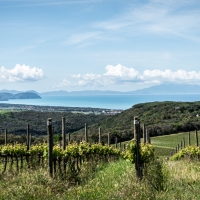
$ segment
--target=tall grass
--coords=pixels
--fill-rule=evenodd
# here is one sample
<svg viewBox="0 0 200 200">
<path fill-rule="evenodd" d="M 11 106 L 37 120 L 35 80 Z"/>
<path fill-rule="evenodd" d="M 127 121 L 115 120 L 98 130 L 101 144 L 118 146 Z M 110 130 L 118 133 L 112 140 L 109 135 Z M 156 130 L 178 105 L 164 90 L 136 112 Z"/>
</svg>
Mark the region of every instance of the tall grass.
<svg viewBox="0 0 200 200">
<path fill-rule="evenodd" d="M 7 173 L 3 175 L 0 175 L 0 199 L 7 199 L 11 200 L 24 199 L 67 199 L 74 200 L 83 199 L 91 200 L 95 199 L 109 200 L 114 199 L 118 200 L 145 199 L 168 199 L 173 200 L 178 199 L 185 200 L 192 199 L 196 200 L 200 199 L 200 162 L 176 161 L 155 161 L 158 163 L 148 166 L 149 173 L 144 173 L 143 181 L 139 181 L 135 175 L 134 165 L 124 160 L 119 160 L 119 161 L 106 164 L 101 164 L 92 172 L 85 168 L 84 174 L 80 177 L 82 181 L 80 185 L 72 184 L 69 180 L 55 179 L 49 178 L 46 169 L 41 168 L 37 170 L 29 170 L 23 171 L 17 174 Z M 161 173 L 156 169 L 162 169 L 162 173 Z"/>
</svg>

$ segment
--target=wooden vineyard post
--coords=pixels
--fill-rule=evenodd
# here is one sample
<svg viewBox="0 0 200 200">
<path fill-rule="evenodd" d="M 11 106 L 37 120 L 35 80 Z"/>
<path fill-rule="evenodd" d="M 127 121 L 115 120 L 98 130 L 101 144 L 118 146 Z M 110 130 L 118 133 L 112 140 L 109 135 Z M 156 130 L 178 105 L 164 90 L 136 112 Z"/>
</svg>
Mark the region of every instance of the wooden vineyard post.
<svg viewBox="0 0 200 200">
<path fill-rule="evenodd" d="M 30 127 L 28 123 L 27 126 L 27 152 L 30 148 Z"/>
<path fill-rule="evenodd" d="M 140 122 L 138 117 L 136 117 L 138 116 L 134 117 L 134 130 L 135 146 L 135 157 L 136 159 L 135 164 L 136 174 L 139 179 L 143 178 L 142 177 L 142 165 L 140 151 Z"/>
<path fill-rule="evenodd" d="M 150 144 L 151 143 L 148 129 L 146 129 L 146 142 Z"/>
<path fill-rule="evenodd" d="M 7 164 L 7 160 L 8 158 L 6 154 L 4 160 L 4 165 L 2 173 L 4 173 L 6 170 Z M 7 129 L 5 129 L 5 145 L 7 145 Z"/>
<path fill-rule="evenodd" d="M 65 119 L 66 118 L 62 117 L 62 149 L 65 150 L 66 148 L 66 141 L 65 128 Z"/>
<path fill-rule="evenodd" d="M 181 150 L 183 148 L 183 144 L 181 140 L 180 147 Z"/>
<path fill-rule="evenodd" d="M 30 149 L 31 145 L 31 139 L 30 126 L 31 125 L 27 124 L 27 151 Z M 26 160 L 28 167 L 29 168 L 30 168 L 29 157 L 30 156 L 26 155 Z M 21 165 L 22 163 L 22 159 L 24 158 L 21 158 Z"/>
<path fill-rule="evenodd" d="M 47 120 L 47 125 L 48 141 L 48 163 L 49 173 L 50 177 L 53 177 L 53 139 L 52 124 L 52 120 L 53 119 L 49 118 Z"/>
<path fill-rule="evenodd" d="M 185 137 L 183 137 L 183 148 L 185 148 L 186 147 L 185 142 Z"/>
<path fill-rule="evenodd" d="M 5 129 L 5 145 L 7 145 L 7 129 Z"/>
<path fill-rule="evenodd" d="M 198 147 L 199 146 L 198 137 L 198 133 L 196 129 L 195 133 L 196 139 L 196 146 Z"/>
<path fill-rule="evenodd" d="M 110 133 L 108 133 L 108 146 L 110 146 Z"/>
<path fill-rule="evenodd" d="M 190 147 L 191 143 L 190 131 L 188 133 L 188 144 Z"/>
<path fill-rule="evenodd" d="M 126 150 L 126 144 L 124 142 L 123 149 L 124 150 Z"/>
<path fill-rule="evenodd" d="M 144 145 L 146 142 L 146 127 L 144 123 L 143 125 L 143 139 Z"/>
<path fill-rule="evenodd" d="M 87 124 L 85 122 L 85 142 L 88 143 L 88 135 Z"/>
<path fill-rule="evenodd" d="M 70 133 L 68 133 L 68 146 L 70 143 L 70 139 L 71 141 L 70 134 Z"/>
<path fill-rule="evenodd" d="M 29 143 L 29 147 L 31 147 L 32 141 L 32 136 L 30 132 L 30 138 Z"/>
<path fill-rule="evenodd" d="M 99 126 L 99 144 L 101 144 L 101 128 Z"/>
</svg>

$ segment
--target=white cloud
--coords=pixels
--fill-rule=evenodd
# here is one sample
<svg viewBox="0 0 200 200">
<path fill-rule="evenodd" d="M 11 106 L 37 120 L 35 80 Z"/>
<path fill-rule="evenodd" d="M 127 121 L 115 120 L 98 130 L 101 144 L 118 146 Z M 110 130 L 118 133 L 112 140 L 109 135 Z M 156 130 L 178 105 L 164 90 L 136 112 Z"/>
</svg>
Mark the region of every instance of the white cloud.
<svg viewBox="0 0 200 200">
<path fill-rule="evenodd" d="M 124 66 L 123 66 L 120 64 L 119 64 L 115 66 L 111 65 L 107 65 L 106 68 L 107 72 L 103 75 L 108 76 L 128 80 L 138 79 L 139 78 L 138 74 L 139 75 L 138 71 L 136 71 L 136 70 L 132 68 L 128 68 Z"/>
<path fill-rule="evenodd" d="M 119 64 L 115 66 L 111 65 L 107 65 L 105 68 L 106 72 L 103 74 L 92 74 L 94 73 L 86 74 L 82 74 L 84 75 L 79 74 L 71 75 L 71 77 L 73 80 L 71 83 L 65 79 L 61 83 L 57 85 L 57 87 L 61 87 L 68 86 L 70 83 L 70 87 L 71 86 L 87 87 L 85 86 L 93 87 L 101 87 L 114 86 L 112 85 L 119 86 L 125 86 L 123 87 L 136 85 L 134 84 L 154 85 L 164 83 L 181 83 L 196 84 L 200 84 L 200 72 L 192 71 L 188 71 L 182 70 L 172 71 L 168 69 L 166 70 L 146 70 L 141 73 L 141 74 L 136 70 L 133 68 L 129 68 L 124 66 L 120 64 Z"/>
<path fill-rule="evenodd" d="M 0 81 L 1 83 L 12 82 L 32 81 L 37 81 L 44 78 L 45 76 L 43 70 L 35 67 L 31 68 L 30 66 L 16 64 L 14 68 L 12 69 L 6 69 L 4 66 L 0 67 Z"/>
<path fill-rule="evenodd" d="M 175 71 L 174 72 L 168 69 L 164 71 L 158 70 L 145 70 L 143 74 L 143 79 L 146 80 L 158 80 L 164 82 L 162 81 L 174 82 L 178 82 L 197 83 L 200 81 L 200 72 L 192 71 L 179 70 Z"/>
</svg>

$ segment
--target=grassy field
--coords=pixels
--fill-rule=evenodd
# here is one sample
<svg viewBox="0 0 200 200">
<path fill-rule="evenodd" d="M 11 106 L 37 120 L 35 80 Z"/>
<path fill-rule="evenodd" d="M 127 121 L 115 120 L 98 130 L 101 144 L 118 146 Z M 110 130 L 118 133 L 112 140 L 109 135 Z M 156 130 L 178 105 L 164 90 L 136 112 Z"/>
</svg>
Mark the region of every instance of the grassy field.
<svg viewBox="0 0 200 200">
<path fill-rule="evenodd" d="M 170 156 L 173 149 L 174 150 L 178 145 L 180 146 L 182 140 L 183 143 L 183 138 L 185 138 L 185 145 L 188 146 L 188 132 L 186 132 L 184 133 L 174 134 L 161 136 L 153 137 L 151 137 L 151 143 L 155 148 L 155 152 L 156 156 Z M 195 132 L 191 132 L 190 135 L 191 141 L 191 145 L 196 145 L 196 143 Z"/>
<path fill-rule="evenodd" d="M 184 132 L 184 133 L 175 134 L 160 136 L 155 137 L 151 137 L 151 141 L 152 145 L 159 147 L 171 148 L 175 148 L 178 144 L 180 144 L 181 140 L 182 142 L 184 137 L 185 139 L 186 145 L 188 145 L 188 132 Z M 197 144 L 194 142 L 196 141 L 195 138 L 195 132 L 191 132 L 191 144 L 193 145 Z"/>
<path fill-rule="evenodd" d="M 80 185 L 71 185 L 69 181 L 60 179 L 51 179 L 48 175 L 47 170 L 43 169 L 24 171 L 18 174 L 11 174 L 11 173 L 0 175 L 0 199 L 5 200 L 10 199 L 14 200 L 33 199 L 46 199 L 95 200 L 97 199 L 108 200 L 112 199 L 117 200 L 145 199 L 153 200 L 157 199 L 176 200 L 178 199 L 185 200 L 191 199 L 196 200 L 200 199 L 200 162 L 176 161 L 164 161 L 162 164 L 162 173 L 158 173 L 156 165 L 150 165 L 149 168 L 154 173 L 145 174 L 142 181 L 140 181 L 136 178 L 135 173 L 134 165 L 124 160 L 119 160 L 119 161 L 99 166 L 94 173 L 87 174 L 87 179 L 84 179 Z"/>
</svg>

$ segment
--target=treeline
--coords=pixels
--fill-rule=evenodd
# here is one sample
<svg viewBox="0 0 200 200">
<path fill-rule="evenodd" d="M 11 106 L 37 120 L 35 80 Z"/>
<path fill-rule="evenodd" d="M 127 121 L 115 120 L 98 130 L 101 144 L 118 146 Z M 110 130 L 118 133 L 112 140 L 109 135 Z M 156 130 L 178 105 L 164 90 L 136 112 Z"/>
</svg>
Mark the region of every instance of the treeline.
<svg viewBox="0 0 200 200">
<path fill-rule="evenodd" d="M 27 111 L 22 111 L 20 112 L 5 112 L 1 114 L 0 115 L 0 133 L 4 133 L 5 129 L 8 129 L 8 133 L 11 133 L 15 135 L 19 135 L 26 134 L 27 128 L 27 124 L 31 125 L 30 126 L 30 131 L 32 135 L 46 135 L 47 133 L 47 118 L 52 118 L 53 128 L 55 134 L 58 134 L 62 132 L 62 117 L 65 117 L 66 121 L 66 133 L 70 133 L 74 132 L 83 128 L 86 122 L 89 125 L 96 123 L 103 120 L 104 119 L 109 118 L 108 116 L 104 115 L 98 115 L 90 114 L 86 115 L 82 114 L 75 114 L 68 112 L 49 112 Z"/>
</svg>

